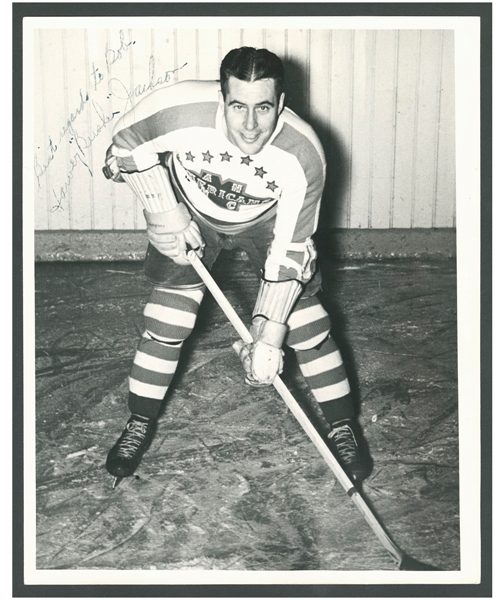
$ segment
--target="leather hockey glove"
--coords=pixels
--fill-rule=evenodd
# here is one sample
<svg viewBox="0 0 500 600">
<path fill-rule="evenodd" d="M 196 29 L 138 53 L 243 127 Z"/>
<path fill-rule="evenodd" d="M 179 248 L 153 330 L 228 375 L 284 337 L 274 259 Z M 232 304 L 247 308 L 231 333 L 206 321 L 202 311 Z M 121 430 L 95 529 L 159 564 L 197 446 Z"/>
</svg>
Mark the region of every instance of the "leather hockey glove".
<svg viewBox="0 0 500 600">
<path fill-rule="evenodd" d="M 186 256 L 187 250 L 192 249 L 200 258 L 203 256 L 205 244 L 198 225 L 192 218 L 187 208 L 184 204 L 178 204 L 175 208 L 166 212 L 156 213 L 151 213 L 144 210 L 144 214 L 147 222 L 147 233 L 150 243 L 162 254 L 170 258 L 179 265 L 189 265 L 190 263 Z"/>
<path fill-rule="evenodd" d="M 113 144 L 107 150 L 105 160 L 105 165 L 102 170 L 106 178 L 111 180 L 115 182 L 123 182 L 125 181 L 121 173 L 118 165 L 117 158 L 113 152 Z"/>
<path fill-rule="evenodd" d="M 269 320 L 261 316 L 255 316 L 249 331 L 254 341 L 251 345 L 240 340 L 233 345 L 247 373 L 245 380 L 246 383 L 255 387 L 271 386 L 275 378 L 283 369 L 283 358 L 284 354 L 281 348 L 288 329 L 287 325 Z"/>
</svg>

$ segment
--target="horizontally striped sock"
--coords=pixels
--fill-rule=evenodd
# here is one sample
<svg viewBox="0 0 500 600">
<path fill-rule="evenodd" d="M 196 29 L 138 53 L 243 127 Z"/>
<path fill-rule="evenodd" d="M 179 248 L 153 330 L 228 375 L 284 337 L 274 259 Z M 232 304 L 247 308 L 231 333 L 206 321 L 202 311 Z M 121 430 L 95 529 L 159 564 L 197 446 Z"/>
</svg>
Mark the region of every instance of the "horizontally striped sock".
<svg viewBox="0 0 500 600">
<path fill-rule="evenodd" d="M 332 424 L 344 419 L 353 418 L 355 413 L 354 405 L 350 387 L 347 377 L 341 354 L 334 341 L 329 334 L 325 341 L 314 349 L 296 351 L 297 360 L 303 375 L 306 380 L 328 423 Z"/>
<path fill-rule="evenodd" d="M 190 335 L 195 323 L 198 309 L 204 294 L 204 289 L 187 290 L 155 288 L 144 310 L 146 330 L 139 342 L 129 380 L 129 407 L 132 413 L 154 418 L 158 416 L 162 403 L 176 370 L 184 340 Z"/>
</svg>

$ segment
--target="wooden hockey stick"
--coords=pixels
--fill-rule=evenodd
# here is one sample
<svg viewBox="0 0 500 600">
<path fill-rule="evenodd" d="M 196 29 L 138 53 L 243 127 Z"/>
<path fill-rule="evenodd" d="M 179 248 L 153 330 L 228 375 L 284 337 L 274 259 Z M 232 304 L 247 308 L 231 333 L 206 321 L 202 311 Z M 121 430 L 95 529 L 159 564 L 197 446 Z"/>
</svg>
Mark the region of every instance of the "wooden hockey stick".
<svg viewBox="0 0 500 600">
<path fill-rule="evenodd" d="M 348 495 L 356 505 L 379 540 L 396 562 L 400 570 L 440 570 L 418 561 L 408 556 L 392 541 L 358 491 L 333 455 L 324 441 L 300 406 L 279 376 L 274 379 L 273 385 L 325 460 Z M 248 330 L 213 278 L 200 259 L 191 249 L 187 254 L 188 259 L 241 338 L 246 343 L 252 343 L 253 339 Z"/>
</svg>

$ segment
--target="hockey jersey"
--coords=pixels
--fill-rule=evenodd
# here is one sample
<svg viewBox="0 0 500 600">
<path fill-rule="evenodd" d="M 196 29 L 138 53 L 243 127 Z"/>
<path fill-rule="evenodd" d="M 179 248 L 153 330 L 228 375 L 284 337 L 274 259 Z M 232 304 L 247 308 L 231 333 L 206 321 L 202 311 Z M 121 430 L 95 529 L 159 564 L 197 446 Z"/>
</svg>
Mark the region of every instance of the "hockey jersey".
<svg viewBox="0 0 500 600">
<path fill-rule="evenodd" d="M 305 258 L 306 247 L 317 227 L 321 197 L 324 186 L 326 165 L 322 147 L 312 128 L 287 107 L 280 113 L 275 131 L 266 144 L 256 155 L 246 155 L 228 140 L 223 129 L 224 116 L 218 100 L 219 83 L 210 81 L 186 81 L 153 92 L 120 119 L 114 129 L 113 143 L 119 150 L 118 165 L 126 172 L 143 171 L 159 164 L 159 154 L 171 151 L 175 176 L 192 211 L 215 229 L 225 233 L 236 233 L 268 218 L 275 217 L 274 238 L 270 251 L 270 258 L 266 264 L 266 277 L 275 280 L 295 278 L 293 264 Z"/>
</svg>

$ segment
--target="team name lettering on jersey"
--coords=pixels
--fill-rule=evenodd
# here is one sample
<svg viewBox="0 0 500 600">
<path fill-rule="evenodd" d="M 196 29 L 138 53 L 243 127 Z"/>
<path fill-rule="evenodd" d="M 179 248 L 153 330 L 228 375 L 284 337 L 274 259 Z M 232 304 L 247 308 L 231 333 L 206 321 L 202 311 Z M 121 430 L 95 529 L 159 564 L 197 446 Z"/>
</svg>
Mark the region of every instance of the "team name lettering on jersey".
<svg viewBox="0 0 500 600">
<path fill-rule="evenodd" d="M 187 176 L 191 181 L 195 182 L 200 190 L 211 200 L 220 207 L 237 212 L 241 206 L 260 205 L 273 202 L 276 198 L 257 198 L 245 193 L 246 189 L 246 184 L 229 179 L 223 181 L 219 174 L 210 172 L 203 170 L 198 174 L 190 170 L 186 169 Z"/>
</svg>

